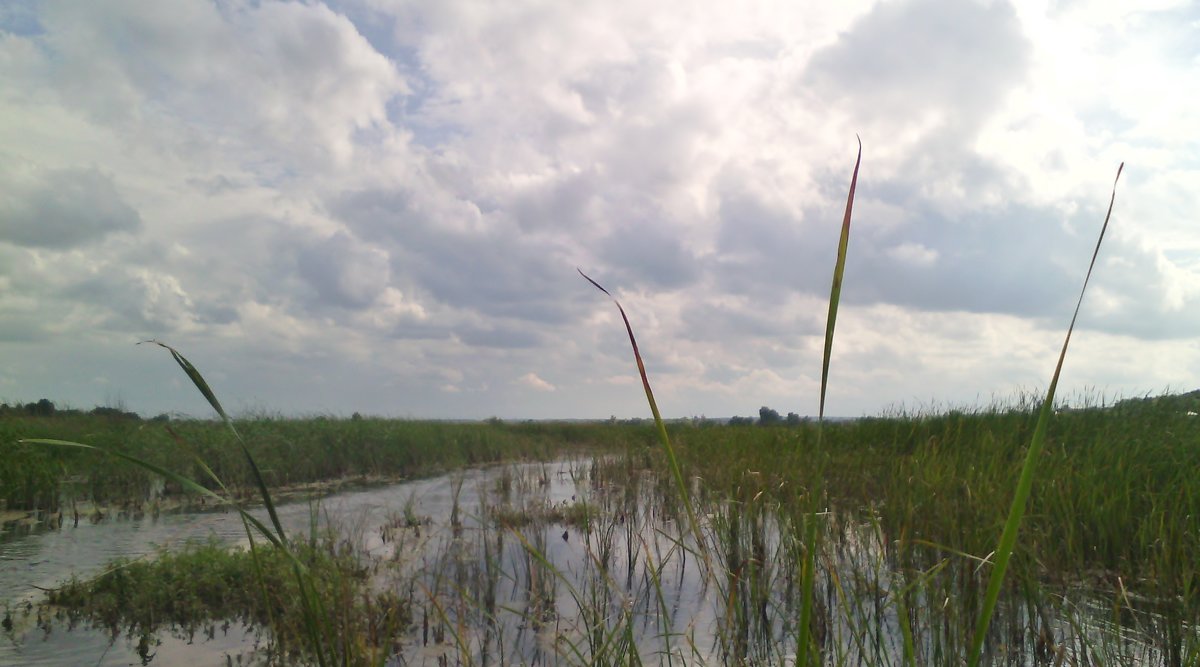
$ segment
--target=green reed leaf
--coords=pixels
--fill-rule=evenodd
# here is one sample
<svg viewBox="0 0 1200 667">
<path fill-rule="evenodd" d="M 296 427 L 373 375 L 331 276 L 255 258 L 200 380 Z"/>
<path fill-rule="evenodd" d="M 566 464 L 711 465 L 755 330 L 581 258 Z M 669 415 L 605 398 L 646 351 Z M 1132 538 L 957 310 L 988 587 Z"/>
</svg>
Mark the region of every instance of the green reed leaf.
<svg viewBox="0 0 1200 667">
<path fill-rule="evenodd" d="M 1053 404 L 1056 390 L 1072 333 L 1108 226 L 1115 201 L 1116 186 L 1125 163 L 1121 163 L 1115 179 L 1108 209 L 1080 293 L 1046 396 L 1042 403 L 1036 427 L 1022 468 L 1014 498 L 994 558 L 994 563 L 981 614 L 977 620 L 968 658 L 969 666 L 974 667 L 979 664 L 982 648 L 992 615 L 996 606 L 1007 568 L 1016 543 L 1019 530 L 1031 491 L 1038 458 L 1042 451 L 1049 420 L 1053 412 Z"/>
<path fill-rule="evenodd" d="M 645 393 L 654 419 L 660 441 L 663 445 L 668 458 L 668 462 L 686 511 L 690 528 L 702 553 L 707 558 L 707 550 L 703 548 L 703 540 L 691 501 L 690 496 L 666 429 L 657 406 L 639 349 L 629 320 L 619 301 L 606 289 L 579 269 L 577 269 L 580 275 L 612 300 L 621 314 L 632 348 Z"/>
<path fill-rule="evenodd" d="M 858 138 L 858 152 L 846 203 L 831 289 L 824 342 L 819 408 L 819 420 L 823 420 L 825 406 L 832 346 L 847 254 L 853 205 L 861 161 L 862 149 L 861 138 Z"/>
</svg>

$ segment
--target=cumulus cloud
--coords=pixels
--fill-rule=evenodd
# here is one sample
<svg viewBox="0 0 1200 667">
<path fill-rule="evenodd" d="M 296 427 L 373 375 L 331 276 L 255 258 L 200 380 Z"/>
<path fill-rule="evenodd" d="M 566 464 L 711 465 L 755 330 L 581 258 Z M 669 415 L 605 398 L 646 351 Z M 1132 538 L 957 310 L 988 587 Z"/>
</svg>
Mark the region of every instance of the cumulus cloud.
<svg viewBox="0 0 1200 667">
<path fill-rule="evenodd" d="M 301 249 L 297 259 L 299 274 L 311 285 L 321 302 L 344 308 L 359 309 L 367 307 L 377 300 L 389 283 L 390 277 L 389 260 L 386 252 L 359 241 L 340 231 L 329 238 L 315 240 Z"/>
<path fill-rule="evenodd" d="M 921 266 L 929 266 L 935 263 L 938 257 L 938 251 L 927 247 L 919 243 L 908 242 L 904 242 L 893 247 L 886 252 L 889 256 L 901 262 Z"/>
<path fill-rule="evenodd" d="M 944 0 L 904 0 L 880 3 L 838 37 L 838 41 L 813 56 L 803 78 L 824 97 L 836 100 L 841 111 L 863 124 L 862 131 L 878 137 L 890 129 L 892 141 L 911 141 L 932 135 L 958 143 L 978 129 L 1015 85 L 1024 79 L 1030 60 L 1030 46 L 1013 6 L 1004 2 L 948 2 Z"/>
<path fill-rule="evenodd" d="M 104 326 L 126 331 L 142 329 L 148 335 L 160 335 L 165 332 L 174 332 L 188 325 L 193 318 L 194 306 L 189 296 L 173 275 L 142 269 L 118 269 L 70 284 L 62 290 L 61 296 L 94 304 L 104 313 L 102 321 Z"/>
<path fill-rule="evenodd" d="M 1152 389 L 1195 376 L 1200 360 L 1186 342 L 1200 324 L 1200 240 L 1193 225 L 1200 194 L 1195 144 L 1182 139 L 1198 118 L 1187 92 L 1195 67 L 1186 28 L 1195 10 L 912 0 L 821 4 L 780 0 L 702 7 L 690 2 L 441 3 L 183 1 L 167 6 L 122 0 L 103 4 L 20 3 L 0 13 L 0 216 L 0 353 L 21 362 L 4 372 L 32 391 L 66 386 L 76 403 L 90 400 L 63 363 L 69 347 L 85 374 L 122 382 L 104 363 L 145 364 L 121 346 L 153 334 L 186 346 L 238 400 L 293 410 L 355 410 L 416 416 L 537 416 L 643 414 L 637 379 L 616 309 L 574 273 L 580 266 L 617 293 L 633 321 L 661 403 L 669 414 L 747 414 L 764 404 L 801 411 L 818 384 L 823 318 L 857 132 L 865 140 L 836 351 L 834 412 L 854 414 L 929 391 L 952 402 L 1039 382 L 1083 276 L 1117 161 L 1131 164 L 1079 327 L 1103 343 L 1079 353 L 1080 382 Z M 1151 354 L 1144 381 L 1131 365 L 1105 366 L 1123 342 Z M 176 394 L 125 388 L 126 395 L 156 411 L 178 409 Z"/>
<path fill-rule="evenodd" d="M 386 122 L 388 101 L 408 88 L 390 60 L 373 49 L 349 20 L 321 4 L 266 2 L 252 4 L 187 2 L 171 6 L 118 1 L 104 6 L 48 3 L 41 17 L 46 32 L 35 39 L 56 56 L 45 66 L 64 102 L 78 104 L 95 119 L 130 132 L 153 130 L 163 121 L 183 122 L 195 141 L 213 135 L 229 145 L 269 142 L 275 150 L 300 159 L 331 159 L 342 162 L 352 158 L 359 135 Z"/>
<path fill-rule="evenodd" d="M 517 383 L 527 387 L 542 392 L 552 392 L 556 390 L 555 386 L 546 381 L 533 372 L 530 372 L 518 378 Z"/>
<path fill-rule="evenodd" d="M 63 249 L 75 247 L 98 241 L 113 233 L 137 231 L 142 224 L 139 214 L 121 195 L 111 177 L 94 169 L 69 168 L 37 171 L 0 170 L 0 221 L 0 240 L 24 246 Z"/>
</svg>

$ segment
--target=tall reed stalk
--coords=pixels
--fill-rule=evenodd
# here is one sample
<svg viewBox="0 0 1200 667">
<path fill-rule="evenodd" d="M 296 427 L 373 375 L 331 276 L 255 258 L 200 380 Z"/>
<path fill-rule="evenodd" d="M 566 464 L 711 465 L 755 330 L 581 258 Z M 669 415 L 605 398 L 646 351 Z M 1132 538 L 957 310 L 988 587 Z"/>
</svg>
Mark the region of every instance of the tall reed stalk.
<svg viewBox="0 0 1200 667">
<path fill-rule="evenodd" d="M 1037 423 L 1024 462 L 1008 516 L 998 545 L 994 553 L 994 564 L 985 596 L 984 605 L 977 619 L 968 659 L 970 667 L 978 666 L 983 645 L 1017 538 L 1031 491 L 1037 463 L 1043 449 L 1047 427 L 1054 409 L 1053 404 L 1058 383 L 1073 330 L 1108 226 L 1115 201 L 1116 186 L 1124 166 L 1122 161 L 1115 177 L 1110 202 L 1057 362 L 1046 396 L 1042 402 Z"/>
<path fill-rule="evenodd" d="M 708 560 L 708 555 L 691 500 L 690 494 L 680 468 L 664 422 L 658 409 L 632 327 L 623 308 L 617 299 L 606 289 L 582 271 L 577 269 L 581 276 L 610 298 L 618 308 L 627 332 L 647 400 L 653 416 L 657 434 L 667 456 L 671 472 L 686 511 L 689 527 L 703 556 Z"/>
</svg>

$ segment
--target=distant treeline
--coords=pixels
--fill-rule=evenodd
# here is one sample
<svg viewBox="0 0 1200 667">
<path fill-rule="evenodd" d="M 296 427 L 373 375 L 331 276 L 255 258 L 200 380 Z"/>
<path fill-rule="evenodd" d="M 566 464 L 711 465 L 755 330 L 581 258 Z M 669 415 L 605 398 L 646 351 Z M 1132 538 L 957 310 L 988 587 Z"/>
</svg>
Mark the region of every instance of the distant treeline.
<svg viewBox="0 0 1200 667">
<path fill-rule="evenodd" d="M 734 416 L 726 419 L 722 418 L 709 418 L 704 416 L 676 419 L 666 419 L 668 423 L 684 424 L 699 427 L 707 427 L 724 425 L 735 426 L 799 426 L 813 421 L 812 417 L 802 416 L 794 412 L 788 412 L 786 416 L 782 416 L 779 412 L 764 405 L 760 409 L 758 418 L 750 416 Z M 653 424 L 653 418 L 643 418 L 618 419 L 614 416 L 606 422 L 610 424 L 631 425 L 635 426 L 640 425 Z"/>
<path fill-rule="evenodd" d="M 0 418 L 11 416 L 24 416 L 43 417 L 92 415 L 141 421 L 142 417 L 137 412 L 122 410 L 122 408 L 98 406 L 88 411 L 77 409 L 60 409 L 49 399 L 43 398 L 37 401 L 23 404 L 16 404 L 0 403 Z M 152 418 L 151 421 L 169 421 L 170 417 L 165 413 Z"/>
<path fill-rule="evenodd" d="M 784 425 L 797 426 L 811 421 L 811 417 L 802 417 L 794 412 L 788 412 L 786 417 L 781 416 L 779 412 L 766 406 L 762 406 L 759 410 L 759 416 L 756 421 L 753 417 L 734 417 L 729 420 L 729 425 L 752 425 L 756 424 L 762 426 Z"/>
</svg>

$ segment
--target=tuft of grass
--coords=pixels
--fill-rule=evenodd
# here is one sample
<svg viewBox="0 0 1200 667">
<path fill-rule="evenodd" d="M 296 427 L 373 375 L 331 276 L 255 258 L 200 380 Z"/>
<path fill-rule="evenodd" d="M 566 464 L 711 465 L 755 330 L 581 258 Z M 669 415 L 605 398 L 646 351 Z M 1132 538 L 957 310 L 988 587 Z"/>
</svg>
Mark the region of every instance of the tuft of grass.
<svg viewBox="0 0 1200 667">
<path fill-rule="evenodd" d="M 72 621 L 83 620 L 108 629 L 115 635 L 121 632 L 148 638 L 165 629 L 190 639 L 195 633 L 212 634 L 217 626 L 234 621 L 257 627 L 271 627 L 274 648 L 290 662 L 311 658 L 307 644 L 306 620 L 296 602 L 301 593 L 292 572 L 292 556 L 272 546 L 259 547 L 256 554 L 213 542 L 190 544 L 178 551 L 160 553 L 155 559 L 112 562 L 105 572 L 86 581 L 72 579 L 48 594 L 48 602 L 64 609 Z M 389 645 L 391 632 L 411 620 L 409 604 L 389 592 L 371 592 L 367 574 L 356 556 L 338 548 L 333 539 L 295 546 L 295 555 L 306 565 L 321 596 L 347 612 L 326 618 L 324 622 L 335 627 L 334 635 L 354 642 L 359 651 L 341 656 L 343 664 L 369 664 L 370 649 Z M 261 593 L 255 583 L 260 576 L 265 583 L 266 594 Z"/>
</svg>

